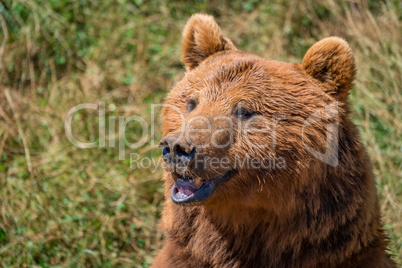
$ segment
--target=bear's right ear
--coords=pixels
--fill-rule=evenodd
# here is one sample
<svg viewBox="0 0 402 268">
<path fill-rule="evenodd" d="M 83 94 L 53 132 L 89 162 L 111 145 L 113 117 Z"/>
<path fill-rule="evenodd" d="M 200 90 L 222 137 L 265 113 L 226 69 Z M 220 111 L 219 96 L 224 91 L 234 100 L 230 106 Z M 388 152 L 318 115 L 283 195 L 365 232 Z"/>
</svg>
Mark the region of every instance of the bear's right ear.
<svg viewBox="0 0 402 268">
<path fill-rule="evenodd" d="M 181 51 L 182 54 L 181 59 L 187 70 L 192 70 L 208 57 L 220 51 L 229 50 L 236 50 L 236 49 L 232 42 L 228 39 L 223 37 L 221 30 L 211 15 L 194 14 L 188 21 L 183 31 L 183 37 Z"/>
</svg>

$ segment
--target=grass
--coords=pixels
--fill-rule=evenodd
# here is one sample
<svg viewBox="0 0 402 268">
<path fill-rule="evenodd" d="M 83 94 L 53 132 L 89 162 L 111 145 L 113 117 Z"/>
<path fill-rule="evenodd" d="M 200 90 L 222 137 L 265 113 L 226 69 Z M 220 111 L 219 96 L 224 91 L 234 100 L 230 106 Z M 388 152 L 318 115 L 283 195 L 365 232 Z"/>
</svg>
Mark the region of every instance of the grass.
<svg viewBox="0 0 402 268">
<path fill-rule="evenodd" d="M 184 69 L 180 61 L 179 47 L 181 30 L 189 16 L 197 11 L 214 15 L 226 34 L 239 48 L 267 58 L 300 63 L 305 52 L 314 42 L 325 36 L 336 35 L 344 37 L 350 44 L 355 54 L 358 68 L 358 76 L 351 97 L 354 121 L 358 126 L 372 160 L 376 177 L 385 227 L 390 239 L 390 250 L 398 264 L 402 266 L 402 116 L 401 71 L 402 67 L 401 8 L 399 1 L 251 1 L 190 1 L 123 0 L 119 1 L 71 1 L 7 0 L 0 4 L 0 132 L 0 266 L 28 267 L 37 266 L 45 267 L 114 266 L 149 267 L 163 236 L 157 226 L 163 201 L 161 169 L 130 168 L 129 154 L 133 153 L 159 160 L 159 149 L 151 145 L 151 140 L 138 149 L 126 149 L 126 160 L 119 160 L 117 128 L 107 134 L 106 147 L 82 149 L 73 146 L 66 137 L 63 121 L 69 110 L 77 104 L 105 102 L 107 118 L 139 114 L 151 123 L 151 103 L 162 103 L 165 94 L 183 75 Z M 83 141 L 99 141 L 98 112 L 88 110 L 79 111 L 73 119 L 73 134 Z M 138 123 L 129 123 L 127 127 L 127 139 L 133 143 L 143 135 Z M 160 129 L 157 116 L 154 141 L 160 139 Z M 108 109 L 111 103 L 116 109 Z"/>
</svg>

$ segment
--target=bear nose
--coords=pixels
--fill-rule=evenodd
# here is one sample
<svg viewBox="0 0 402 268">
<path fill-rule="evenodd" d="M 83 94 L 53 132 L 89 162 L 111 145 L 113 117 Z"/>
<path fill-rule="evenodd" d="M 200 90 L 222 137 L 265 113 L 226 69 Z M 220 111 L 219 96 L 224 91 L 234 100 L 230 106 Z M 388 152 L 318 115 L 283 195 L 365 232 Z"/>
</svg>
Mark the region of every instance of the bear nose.
<svg viewBox="0 0 402 268">
<path fill-rule="evenodd" d="M 180 167 L 185 167 L 195 158 L 196 150 L 195 146 L 184 139 L 180 139 L 180 136 L 177 134 L 170 134 L 164 138 L 160 141 L 159 146 L 163 148 L 162 153 L 164 161 L 169 164 Z"/>
</svg>

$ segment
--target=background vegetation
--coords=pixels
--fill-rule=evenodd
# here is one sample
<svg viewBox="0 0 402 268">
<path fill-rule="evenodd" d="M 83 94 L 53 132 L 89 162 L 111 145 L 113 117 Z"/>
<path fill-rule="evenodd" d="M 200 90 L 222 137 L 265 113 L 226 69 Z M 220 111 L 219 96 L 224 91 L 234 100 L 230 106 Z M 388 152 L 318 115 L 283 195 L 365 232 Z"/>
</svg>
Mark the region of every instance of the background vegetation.
<svg viewBox="0 0 402 268">
<path fill-rule="evenodd" d="M 136 150 L 126 150 L 127 160 L 119 161 L 117 147 L 78 149 L 65 138 L 64 119 L 68 111 L 77 104 L 104 101 L 106 105 L 115 105 L 115 111 L 106 110 L 108 116 L 128 116 L 136 113 L 150 121 L 151 103 L 161 103 L 166 93 L 183 75 L 184 69 L 179 60 L 180 31 L 191 14 L 201 12 L 214 15 L 226 34 L 239 48 L 267 58 L 300 63 L 305 52 L 314 42 L 325 36 L 336 35 L 344 37 L 354 50 L 358 68 L 358 76 L 351 97 L 354 122 L 358 125 L 373 162 L 386 231 L 390 237 L 390 250 L 398 263 L 402 266 L 402 158 L 402 116 L 401 71 L 402 60 L 401 23 L 402 7 L 400 1 L 312 1 L 258 1 L 250 0 L 240 1 L 122 0 L 116 1 L 72 0 L 2 0 L 0 6 L 0 266 L 32 267 L 37 266 L 117 266 L 148 267 L 163 236 L 157 227 L 163 200 L 160 168 L 154 174 L 151 169 L 131 169 L 128 154 L 134 152 L 157 159 L 161 152 L 149 143 Z M 96 111 L 86 110 L 77 114 L 73 121 L 74 135 L 81 140 L 98 140 L 98 116 Z M 139 125 L 129 124 L 127 134 L 128 140 L 134 142 L 142 136 Z M 107 135 L 108 142 L 116 141 L 117 135 Z M 155 140 L 161 137 L 157 126 Z"/>
</svg>

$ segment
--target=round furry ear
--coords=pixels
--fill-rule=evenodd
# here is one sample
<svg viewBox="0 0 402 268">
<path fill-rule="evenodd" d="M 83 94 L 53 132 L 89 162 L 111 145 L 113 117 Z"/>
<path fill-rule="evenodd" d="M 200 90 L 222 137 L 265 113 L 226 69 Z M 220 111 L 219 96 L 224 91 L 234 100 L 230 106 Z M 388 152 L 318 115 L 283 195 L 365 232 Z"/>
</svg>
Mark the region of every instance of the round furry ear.
<svg viewBox="0 0 402 268">
<path fill-rule="evenodd" d="M 325 91 L 336 98 L 341 101 L 346 101 L 348 92 L 352 87 L 356 72 L 354 58 L 351 50 L 347 42 L 341 38 L 337 37 L 328 37 L 316 43 L 308 50 L 303 59 L 302 66 L 306 73 L 325 84 Z"/>
<path fill-rule="evenodd" d="M 228 39 L 223 37 L 221 30 L 211 15 L 195 14 L 188 21 L 183 31 L 183 37 L 181 51 L 182 54 L 181 59 L 185 65 L 187 70 L 190 70 L 196 67 L 209 56 L 224 50 L 234 50 L 236 49 L 232 42 Z"/>
</svg>

